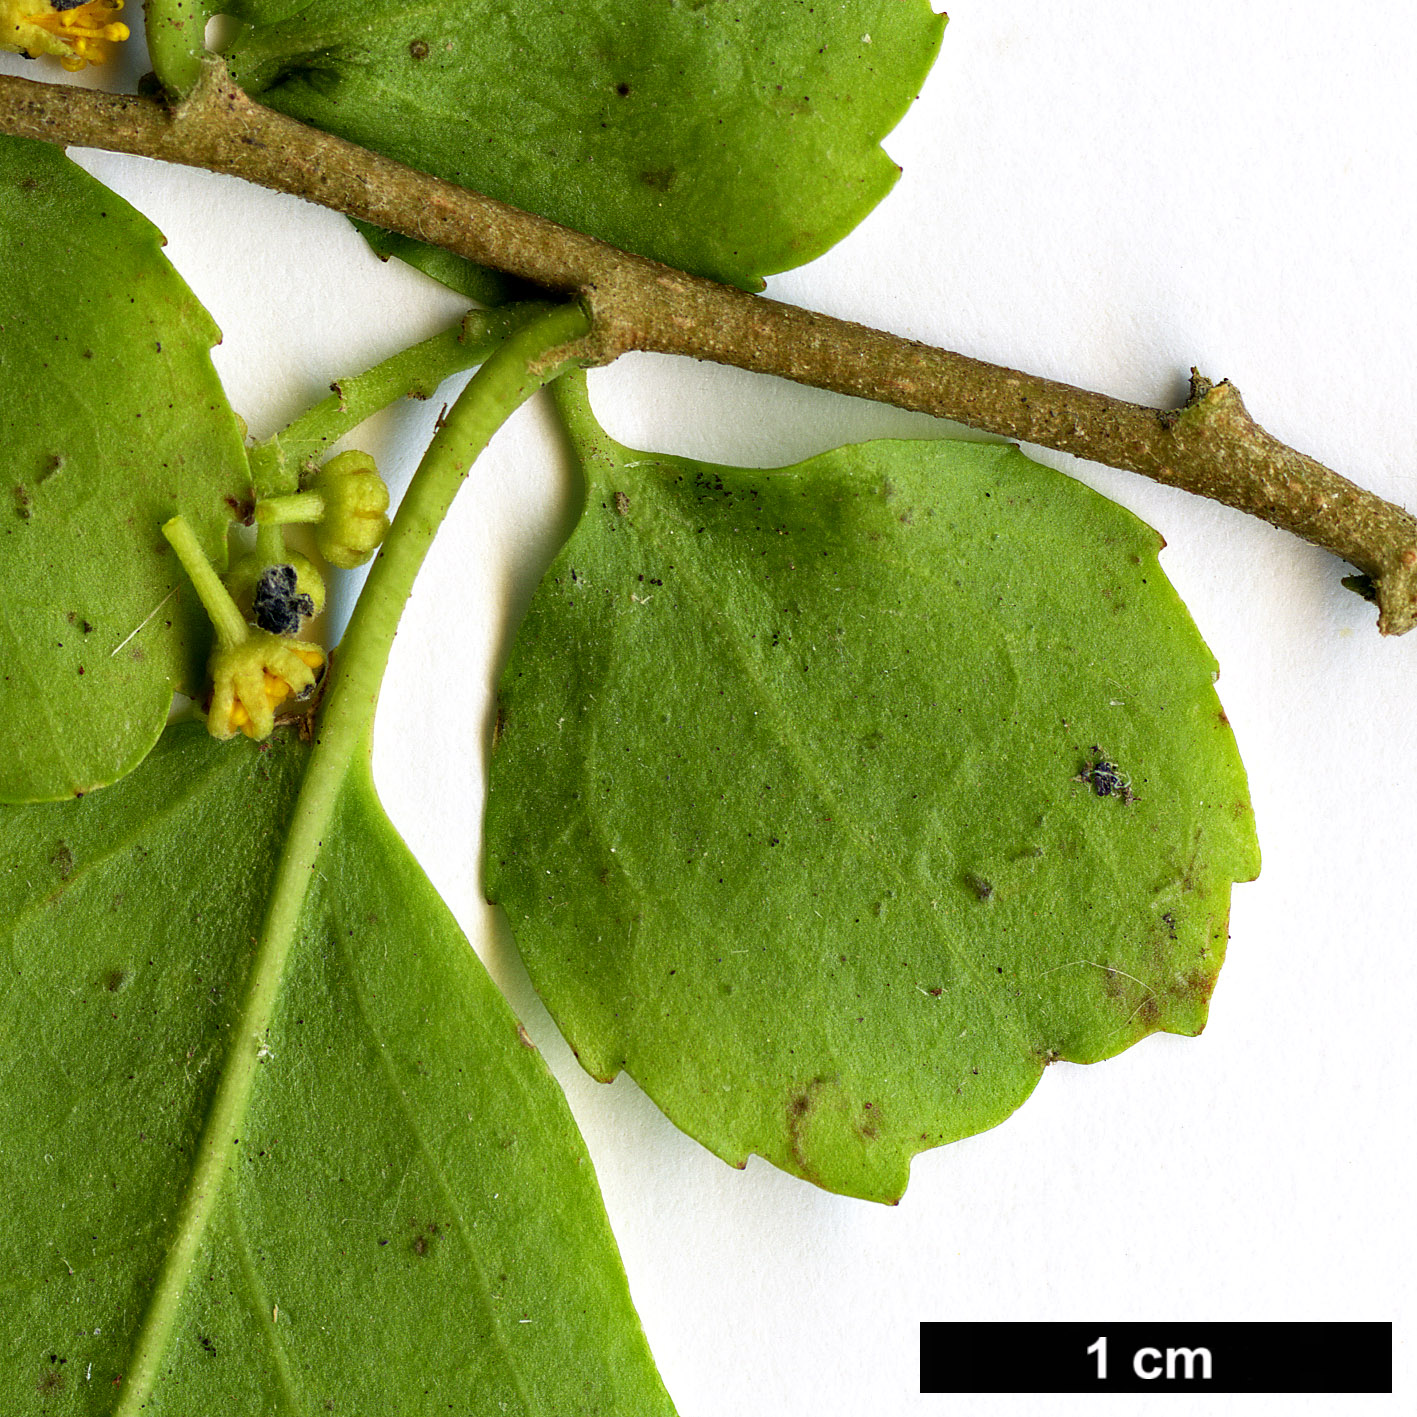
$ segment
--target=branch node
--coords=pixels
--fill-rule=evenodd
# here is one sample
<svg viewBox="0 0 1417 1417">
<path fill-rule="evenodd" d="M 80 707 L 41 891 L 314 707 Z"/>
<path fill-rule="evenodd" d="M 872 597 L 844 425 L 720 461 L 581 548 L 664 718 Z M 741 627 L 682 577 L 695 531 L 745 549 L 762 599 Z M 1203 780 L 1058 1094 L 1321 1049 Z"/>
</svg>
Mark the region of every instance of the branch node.
<svg viewBox="0 0 1417 1417">
<path fill-rule="evenodd" d="M 190 123 L 198 123 L 222 106 L 232 107 L 232 101 L 249 102 L 244 93 L 232 81 L 225 61 L 214 56 L 202 60 L 199 77 L 189 92 L 171 108 L 173 125 L 178 127 Z"/>
<path fill-rule="evenodd" d="M 1201 374 L 1196 366 L 1191 366 L 1189 392 L 1186 406 L 1189 407 L 1199 403 L 1208 396 L 1215 387 L 1214 383 L 1205 376 Z"/>
</svg>

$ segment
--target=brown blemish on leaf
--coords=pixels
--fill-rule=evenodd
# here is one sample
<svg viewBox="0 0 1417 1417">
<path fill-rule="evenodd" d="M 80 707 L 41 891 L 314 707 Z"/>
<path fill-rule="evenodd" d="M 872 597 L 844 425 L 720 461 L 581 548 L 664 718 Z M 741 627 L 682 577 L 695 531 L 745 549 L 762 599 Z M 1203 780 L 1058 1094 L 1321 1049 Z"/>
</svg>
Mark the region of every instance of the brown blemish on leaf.
<svg viewBox="0 0 1417 1417">
<path fill-rule="evenodd" d="M 617 490 L 614 495 L 614 504 L 615 510 L 619 515 L 624 516 L 628 514 L 630 503 L 628 496 L 623 490 Z"/>
<path fill-rule="evenodd" d="M 66 880 L 72 875 L 75 867 L 75 860 L 72 851 L 66 842 L 61 840 L 56 845 L 50 857 L 50 863 L 56 870 L 61 879 Z"/>
<path fill-rule="evenodd" d="M 1127 981 L 1118 970 L 1110 966 L 1102 966 L 1104 994 L 1110 999 L 1115 1000 L 1121 999 L 1124 995 Z"/>
<path fill-rule="evenodd" d="M 517 1034 L 519 1042 L 536 1052 L 536 1045 L 522 1023 L 518 1022 L 517 1029 Z"/>
<path fill-rule="evenodd" d="M 1189 1004 L 1202 1007 L 1208 1005 L 1218 978 L 1216 973 L 1210 970 L 1198 969 L 1187 974 L 1176 992 L 1180 998 Z"/>
<path fill-rule="evenodd" d="M 856 1125 L 856 1131 L 865 1141 L 873 1141 L 878 1138 L 879 1130 L 879 1123 L 878 1110 L 872 1102 L 864 1102 L 862 1108 L 862 1114 Z"/>
<path fill-rule="evenodd" d="M 36 1383 L 36 1390 L 41 1395 L 61 1393 L 65 1387 L 65 1374 L 63 1369 L 68 1360 L 54 1353 L 49 1353 L 48 1358 L 50 1366 L 42 1372 Z"/>
<path fill-rule="evenodd" d="M 801 1176 L 807 1180 L 817 1184 L 817 1168 L 807 1155 L 805 1148 L 805 1130 L 818 1101 L 820 1090 L 825 1084 L 824 1079 L 816 1079 L 805 1088 L 791 1096 L 788 1100 L 786 1118 L 789 1148 Z"/>
<path fill-rule="evenodd" d="M 417 1232 L 411 1243 L 411 1248 L 415 1254 L 421 1258 L 426 1257 L 432 1247 L 434 1242 L 441 1235 L 441 1229 L 437 1222 L 430 1222 L 419 1231 L 416 1221 L 410 1221 Z"/>
<path fill-rule="evenodd" d="M 419 61 L 427 58 L 430 52 L 429 44 L 423 39 L 415 39 L 408 45 L 408 51 L 412 59 Z"/>
<path fill-rule="evenodd" d="M 103 987 L 109 992 L 115 993 L 122 989 L 128 981 L 128 975 L 125 970 L 114 968 L 107 971 L 103 977 Z"/>
<path fill-rule="evenodd" d="M 989 880 L 982 876 L 974 873 L 967 873 L 964 878 L 966 884 L 974 893 L 981 903 L 987 903 L 992 899 L 994 892 L 994 886 Z"/>
<path fill-rule="evenodd" d="M 234 519 L 245 525 L 253 525 L 255 504 L 254 496 L 245 499 L 241 499 L 229 494 L 224 496 L 223 500 L 230 510 Z"/>
<path fill-rule="evenodd" d="M 809 1134 L 810 1127 L 823 1106 L 834 1104 L 831 1114 L 834 1125 L 838 1117 L 841 1128 L 851 1128 L 864 1141 L 874 1141 L 879 1123 L 879 1107 L 871 1103 L 862 1104 L 859 1115 L 854 1115 L 855 1109 L 846 1099 L 837 1076 L 817 1078 L 790 1094 L 787 1101 L 785 1119 L 791 1162 L 786 1167 L 813 1184 L 828 1189 L 817 1161 L 809 1152 L 814 1140 Z"/>
</svg>

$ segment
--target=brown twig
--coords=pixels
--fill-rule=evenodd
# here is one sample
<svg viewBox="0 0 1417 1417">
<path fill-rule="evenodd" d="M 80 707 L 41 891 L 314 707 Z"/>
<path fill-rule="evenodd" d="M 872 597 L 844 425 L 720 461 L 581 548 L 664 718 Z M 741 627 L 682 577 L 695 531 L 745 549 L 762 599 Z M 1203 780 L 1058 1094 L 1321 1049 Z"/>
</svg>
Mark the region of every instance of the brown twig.
<svg viewBox="0 0 1417 1417">
<path fill-rule="evenodd" d="M 223 65 L 210 61 L 192 94 L 173 110 L 154 99 L 103 93 L 0 76 L 0 131 L 41 140 L 127 152 L 226 173 L 316 202 L 557 291 L 581 295 L 596 317 L 585 356 L 604 363 L 631 349 L 687 355 L 924 412 L 1139 473 L 1254 514 L 1337 555 L 1363 573 L 1385 634 L 1403 634 L 1417 624 L 1417 519 L 1273 438 L 1249 416 L 1235 387 L 1193 375 L 1191 396 L 1180 410 L 1151 409 L 976 360 L 726 287 L 655 263 L 392 161 L 255 104 L 232 83 Z"/>
</svg>

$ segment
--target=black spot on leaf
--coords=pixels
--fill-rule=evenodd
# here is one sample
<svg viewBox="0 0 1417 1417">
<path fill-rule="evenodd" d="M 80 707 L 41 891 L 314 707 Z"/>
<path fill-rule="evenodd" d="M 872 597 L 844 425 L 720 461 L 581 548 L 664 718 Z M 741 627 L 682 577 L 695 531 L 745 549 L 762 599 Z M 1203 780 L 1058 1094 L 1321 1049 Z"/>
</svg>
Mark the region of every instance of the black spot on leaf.
<svg viewBox="0 0 1417 1417">
<path fill-rule="evenodd" d="M 1113 763 L 1104 756 L 1100 747 L 1094 746 L 1091 750 L 1095 756 L 1093 761 L 1085 765 L 1073 780 L 1089 784 L 1097 797 L 1118 796 L 1127 805 L 1135 800 L 1128 777 Z"/>
</svg>

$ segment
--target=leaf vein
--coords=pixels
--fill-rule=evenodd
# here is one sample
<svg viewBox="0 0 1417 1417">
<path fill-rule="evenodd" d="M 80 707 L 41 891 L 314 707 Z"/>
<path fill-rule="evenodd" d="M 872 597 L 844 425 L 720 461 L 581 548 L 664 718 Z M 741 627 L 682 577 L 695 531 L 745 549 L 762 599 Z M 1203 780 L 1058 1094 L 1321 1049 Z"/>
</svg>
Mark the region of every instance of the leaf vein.
<svg viewBox="0 0 1417 1417">
<path fill-rule="evenodd" d="M 790 728 L 744 653 L 737 637 L 723 623 L 715 608 L 715 600 L 695 570 L 687 568 L 689 557 L 700 558 L 694 538 L 686 538 L 677 553 L 675 562 L 692 594 L 700 603 L 700 613 L 705 623 L 713 626 L 741 671 L 744 680 L 782 744 L 834 818 L 843 825 L 863 856 L 871 858 L 883 872 L 894 878 L 903 894 L 917 895 L 916 884 L 907 878 L 897 863 L 880 853 L 871 834 L 865 834 L 855 825 L 854 816 L 843 807 L 814 755 Z M 984 984 L 984 974 L 947 931 L 941 931 L 939 936 L 964 973 L 974 978 L 977 992 L 1001 1026 L 1013 1036 L 1024 1051 L 1031 1054 L 1035 1051 L 1016 1016 L 1003 1009 Z"/>
<path fill-rule="evenodd" d="M 106 849 L 96 856 L 87 858 L 57 889 L 32 899 L 29 905 L 10 918 L 10 934 L 13 939 L 33 918 L 144 837 L 152 837 L 167 819 L 178 815 L 207 790 L 212 780 L 223 776 L 226 770 L 219 758 L 202 774 L 184 785 L 180 793 L 160 808 L 142 816 L 133 828 L 114 839 Z"/>
<path fill-rule="evenodd" d="M 286 1348 L 275 1326 L 274 1310 L 260 1280 L 241 1219 L 237 1202 L 233 1194 L 224 1207 L 230 1236 L 235 1247 L 247 1297 L 250 1302 L 259 1330 L 269 1346 L 278 1381 L 279 1390 L 287 1410 L 294 1417 L 298 1417 L 306 1407 L 291 1369 Z"/>
</svg>

